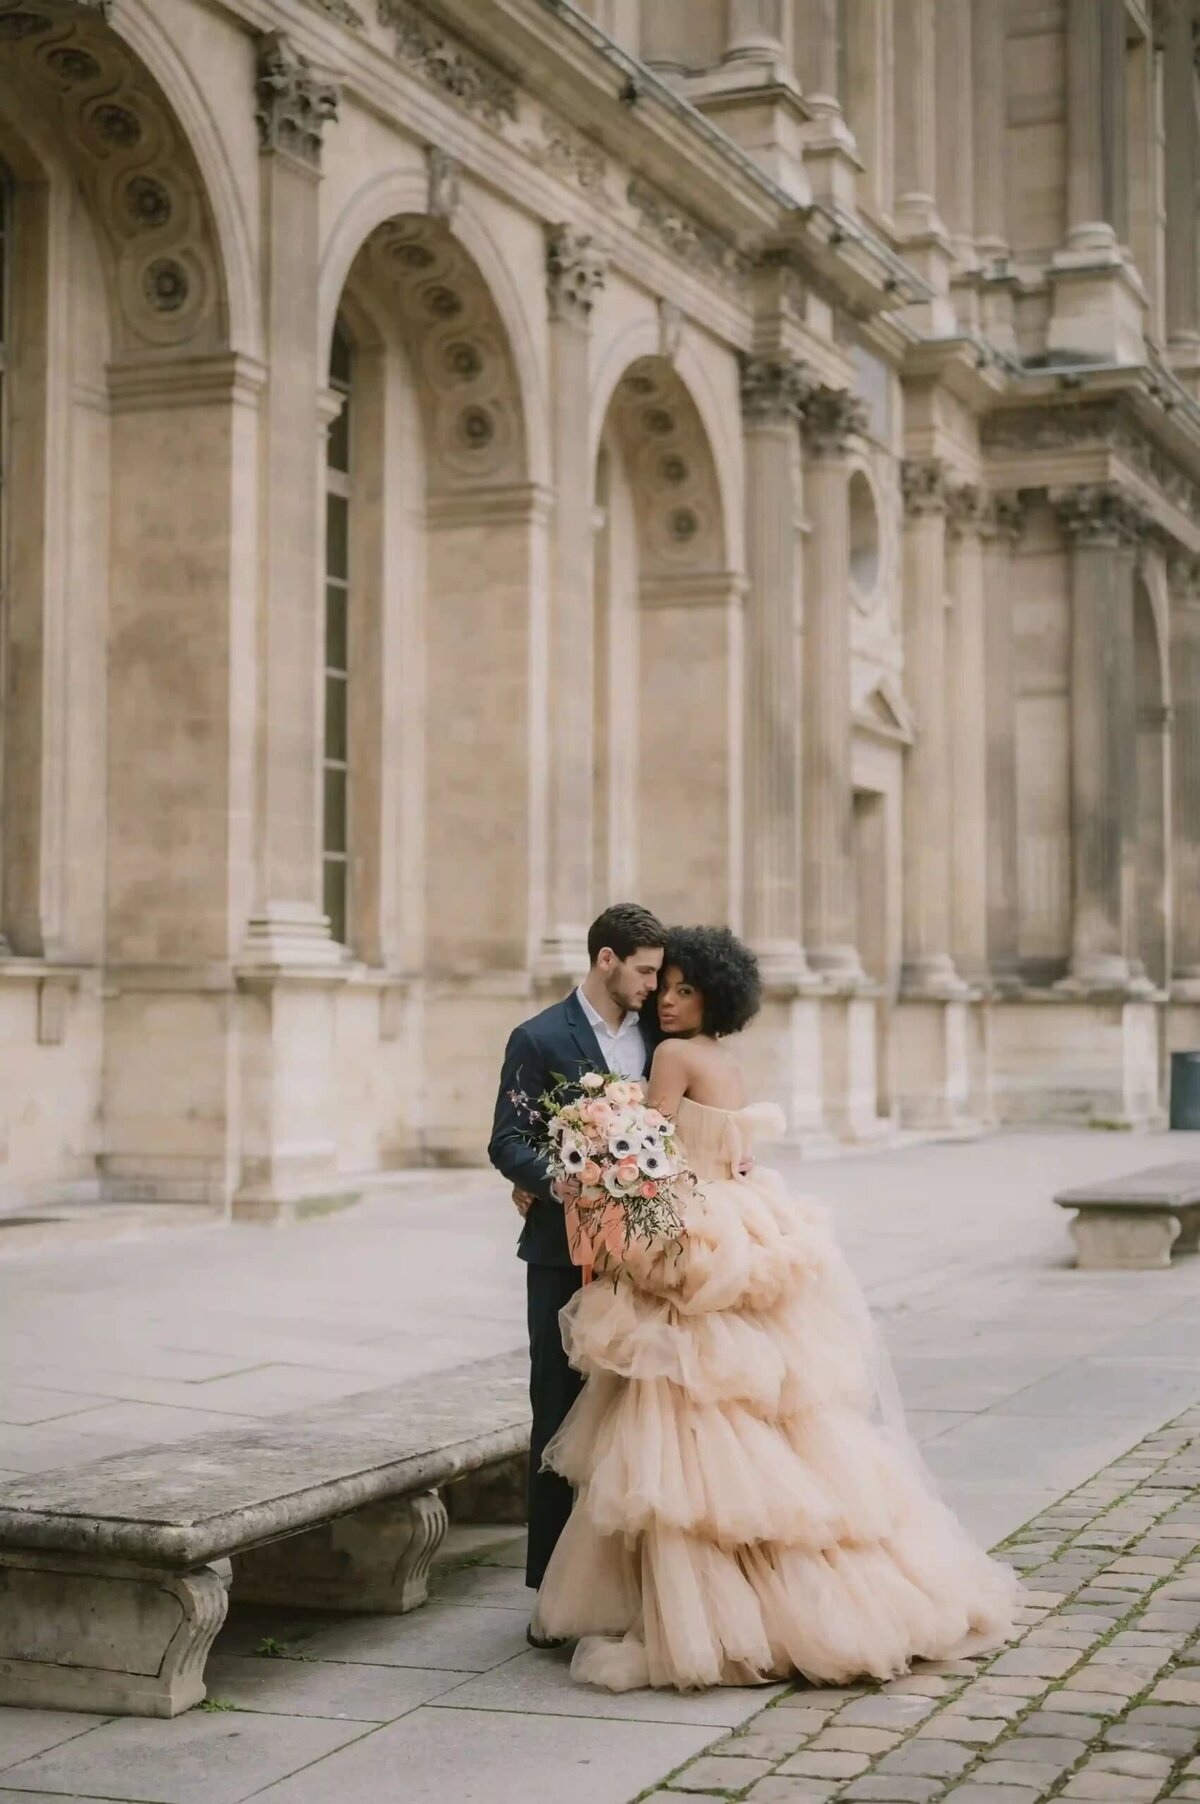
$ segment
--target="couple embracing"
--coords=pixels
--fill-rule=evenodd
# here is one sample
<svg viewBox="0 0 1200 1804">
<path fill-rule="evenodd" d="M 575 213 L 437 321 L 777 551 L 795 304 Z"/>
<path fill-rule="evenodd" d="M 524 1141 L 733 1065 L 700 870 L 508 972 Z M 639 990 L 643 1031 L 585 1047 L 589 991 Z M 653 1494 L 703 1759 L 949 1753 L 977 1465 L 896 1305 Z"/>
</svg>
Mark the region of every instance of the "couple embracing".
<svg viewBox="0 0 1200 1804">
<path fill-rule="evenodd" d="M 532 1405 L 527 1583 L 538 1592 L 529 1638 L 538 1647 L 574 1639 L 573 1676 L 610 1690 L 752 1684 L 797 1675 L 822 1683 L 897 1676 L 918 1659 L 944 1659 L 998 1645 L 1011 1633 L 1017 1581 L 976 1547 L 937 1495 L 898 1414 L 884 1408 L 886 1362 L 868 1312 L 821 1205 L 789 1193 L 779 1174 L 755 1163 L 753 1142 L 782 1130 L 778 1110 L 748 1101 L 741 1071 L 725 1043 L 756 1015 L 761 987 L 754 955 L 726 928 L 664 928 L 646 909 L 627 903 L 606 909 L 589 930 L 589 975 L 573 994 L 515 1030 L 507 1046 L 489 1152 L 525 1218 L 518 1250 L 526 1264 Z M 583 1288 L 544 1151 L 531 1140 L 516 1100 L 603 1071 L 645 1084 L 650 1106 L 669 1118 L 697 1185 L 685 1198 L 682 1239 L 669 1245 L 637 1240 L 602 1256 L 595 1283 Z"/>
</svg>

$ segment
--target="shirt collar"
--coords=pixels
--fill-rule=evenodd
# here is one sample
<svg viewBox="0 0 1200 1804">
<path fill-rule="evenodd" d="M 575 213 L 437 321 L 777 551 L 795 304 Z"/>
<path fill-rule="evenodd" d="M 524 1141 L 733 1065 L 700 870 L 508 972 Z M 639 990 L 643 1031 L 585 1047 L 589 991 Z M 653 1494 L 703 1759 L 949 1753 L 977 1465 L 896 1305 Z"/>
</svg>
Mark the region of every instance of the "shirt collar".
<svg viewBox="0 0 1200 1804">
<path fill-rule="evenodd" d="M 624 1031 L 632 1024 L 639 1023 L 640 1017 L 636 1011 L 627 1011 L 619 1028 L 614 1030 L 604 1018 L 594 1007 L 580 986 L 576 991 L 576 995 L 593 1030 L 597 1032 L 602 1032 L 611 1037 Z"/>
</svg>

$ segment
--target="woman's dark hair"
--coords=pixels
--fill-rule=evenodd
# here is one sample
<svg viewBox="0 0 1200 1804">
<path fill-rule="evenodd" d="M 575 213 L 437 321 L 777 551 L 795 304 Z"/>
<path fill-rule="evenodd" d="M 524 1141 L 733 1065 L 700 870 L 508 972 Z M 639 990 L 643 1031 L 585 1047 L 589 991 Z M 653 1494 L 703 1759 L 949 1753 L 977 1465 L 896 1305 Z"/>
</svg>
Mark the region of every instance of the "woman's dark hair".
<svg viewBox="0 0 1200 1804">
<path fill-rule="evenodd" d="M 587 942 L 590 963 L 594 966 L 602 949 L 609 947 L 620 961 L 625 961 L 641 948 L 660 948 L 665 945 L 666 931 L 662 924 L 650 911 L 637 904 L 619 903 L 606 908 L 590 927 Z"/>
<path fill-rule="evenodd" d="M 703 1032 L 720 1037 L 739 1032 L 755 1017 L 761 1005 L 761 979 L 755 954 L 726 927 L 693 927 L 671 927 L 667 933 L 664 968 L 677 967 L 685 981 L 700 993 L 703 1007 Z"/>
</svg>

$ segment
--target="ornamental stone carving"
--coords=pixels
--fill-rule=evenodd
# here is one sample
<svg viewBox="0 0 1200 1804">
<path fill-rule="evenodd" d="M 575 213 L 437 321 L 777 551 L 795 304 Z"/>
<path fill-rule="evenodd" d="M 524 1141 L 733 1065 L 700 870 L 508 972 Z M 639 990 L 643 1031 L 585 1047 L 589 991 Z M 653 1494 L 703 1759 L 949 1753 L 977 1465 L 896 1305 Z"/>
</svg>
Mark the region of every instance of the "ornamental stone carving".
<svg viewBox="0 0 1200 1804">
<path fill-rule="evenodd" d="M 807 446 L 812 455 L 818 457 L 843 455 L 852 439 L 865 431 L 868 419 L 868 410 L 864 403 L 849 390 L 821 385 L 810 390 L 803 404 L 803 425 Z"/>
<path fill-rule="evenodd" d="M 814 386 L 805 366 L 796 359 L 743 356 L 740 368 L 740 388 L 743 417 L 748 424 L 773 424 L 799 422 Z"/>
<path fill-rule="evenodd" d="M 396 58 L 411 65 L 416 71 L 494 128 L 499 128 L 505 119 L 517 121 L 518 103 L 516 86 L 506 75 L 472 51 L 466 50 L 406 0 L 377 0 L 378 23 L 393 28 Z"/>
<path fill-rule="evenodd" d="M 987 524 L 989 509 L 988 500 L 977 484 L 969 483 L 951 484 L 947 492 L 947 529 L 957 537 L 982 532 Z"/>
<path fill-rule="evenodd" d="M 1052 498 L 1062 529 L 1074 542 L 1090 546 L 1115 546 L 1135 543 L 1143 537 L 1147 522 L 1143 511 L 1129 495 L 1114 484 L 1080 485 L 1057 493 Z"/>
<path fill-rule="evenodd" d="M 340 93 L 335 83 L 314 71 L 307 57 L 298 52 L 284 33 L 270 32 L 259 39 L 256 116 L 263 153 L 282 153 L 308 168 L 319 170 L 325 124 L 337 117 Z"/>
<path fill-rule="evenodd" d="M 634 177 L 627 186 L 626 199 L 639 215 L 643 230 L 654 236 L 668 252 L 700 273 L 736 287 L 743 286 L 750 274 L 751 263 L 731 242 L 699 221 L 664 192 L 639 177 Z"/>
<path fill-rule="evenodd" d="M 944 513 L 948 510 L 951 485 L 945 465 L 939 458 L 920 460 L 905 460 L 901 467 L 901 491 L 905 511 L 909 516 L 918 517 L 936 513 Z"/>
<path fill-rule="evenodd" d="M 607 258 L 593 235 L 567 224 L 560 224 L 551 229 L 547 237 L 547 281 L 551 318 L 587 324 L 596 296 L 605 285 Z"/>
<path fill-rule="evenodd" d="M 306 4 L 312 8 L 327 15 L 351 29 L 360 30 L 365 27 L 365 18 L 346 0 L 306 0 Z"/>
<path fill-rule="evenodd" d="M 429 146 L 426 151 L 427 181 L 427 211 L 430 216 L 448 222 L 453 218 L 459 204 L 461 188 L 461 166 L 455 158 L 439 146 Z"/>
</svg>

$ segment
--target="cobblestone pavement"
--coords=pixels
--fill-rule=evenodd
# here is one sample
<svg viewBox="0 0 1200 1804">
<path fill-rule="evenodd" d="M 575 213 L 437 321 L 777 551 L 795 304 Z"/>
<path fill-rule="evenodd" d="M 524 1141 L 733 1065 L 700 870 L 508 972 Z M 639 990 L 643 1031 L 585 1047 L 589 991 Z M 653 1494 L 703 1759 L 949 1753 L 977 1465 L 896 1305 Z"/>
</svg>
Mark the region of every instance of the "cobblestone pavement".
<svg viewBox="0 0 1200 1804">
<path fill-rule="evenodd" d="M 761 1804 L 1036 1804 L 1056 1797 L 1088 1804 L 1151 1804 L 1157 1799 L 1200 1800 L 1200 1406 L 1192 1408 L 1035 1518 L 1003 1545 L 1002 1554 L 1024 1574 L 1027 1588 L 1018 1641 L 992 1657 L 931 1667 L 880 1688 L 794 1689 L 641 1798 L 648 1804 L 737 1798 Z"/>
</svg>

